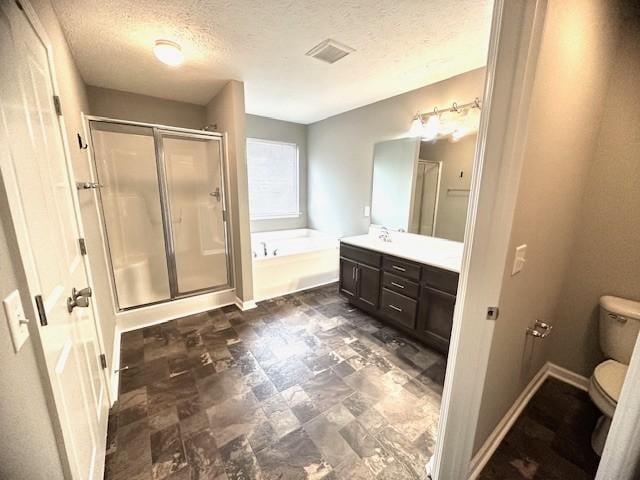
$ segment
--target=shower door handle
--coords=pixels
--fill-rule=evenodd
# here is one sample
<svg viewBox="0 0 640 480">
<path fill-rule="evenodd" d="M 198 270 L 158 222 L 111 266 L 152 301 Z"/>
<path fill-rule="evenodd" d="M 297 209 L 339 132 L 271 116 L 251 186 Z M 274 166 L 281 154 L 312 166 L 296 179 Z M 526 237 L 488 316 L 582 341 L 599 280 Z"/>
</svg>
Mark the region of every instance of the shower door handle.
<svg viewBox="0 0 640 480">
<path fill-rule="evenodd" d="M 218 202 L 219 201 L 221 200 L 221 196 L 220 189 L 218 186 L 214 192 L 210 192 L 209 195 L 216 198 Z"/>
</svg>

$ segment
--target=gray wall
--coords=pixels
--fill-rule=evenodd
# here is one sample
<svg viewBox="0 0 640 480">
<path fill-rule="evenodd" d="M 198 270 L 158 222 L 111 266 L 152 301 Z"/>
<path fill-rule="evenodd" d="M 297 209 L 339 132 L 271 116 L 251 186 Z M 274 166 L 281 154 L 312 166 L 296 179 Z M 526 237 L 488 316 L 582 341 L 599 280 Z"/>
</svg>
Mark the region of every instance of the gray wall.
<svg viewBox="0 0 640 480">
<path fill-rule="evenodd" d="M 581 200 L 580 214 L 567 272 L 558 306 L 551 355 L 552 361 L 588 377 L 603 357 L 598 345 L 597 325 L 599 296 L 608 294 L 640 300 L 640 223 L 637 218 L 640 213 L 640 95 L 640 56 L 637 49 L 640 44 L 640 22 L 637 18 L 625 25 L 622 41 L 617 47 L 607 94 L 603 97 L 607 107 L 603 113 L 594 157 Z"/>
<path fill-rule="evenodd" d="M 60 460 L 54 427 L 49 415 L 48 393 L 43 382 L 45 373 L 39 370 L 35 344 L 37 340 L 34 331 L 37 327 L 33 322 L 30 327 L 31 335 L 18 353 L 14 353 L 12 342 L 4 310 L 0 308 L 0 388 L 1 395 L 0 408 L 0 424 L 2 432 L 0 436 L 0 479 L 60 479 L 64 476 Z M 15 289 L 20 289 L 27 317 L 32 321 L 36 318 L 26 291 L 26 284 L 15 237 L 9 214 L 6 194 L 3 183 L 0 187 L 0 298 L 4 298 Z"/>
<path fill-rule="evenodd" d="M 301 215 L 296 218 L 287 218 L 251 221 L 251 232 L 304 228 L 307 226 L 307 126 L 300 124 L 247 114 L 246 119 L 246 137 L 252 138 L 298 144 L 299 156 L 299 184 L 300 206 Z"/>
<path fill-rule="evenodd" d="M 446 106 L 455 101 L 465 103 L 483 94 L 485 69 L 481 68 L 369 105 L 311 124 L 308 128 L 308 214 L 310 227 L 339 235 L 365 234 L 369 226 L 369 218 L 364 216 L 364 207 L 370 205 L 373 156 L 373 147 L 375 143 L 396 138 L 407 137 L 413 117 L 418 111 L 430 111 L 436 106 Z"/>
<path fill-rule="evenodd" d="M 236 281 L 236 294 L 242 301 L 253 301 L 252 261 L 248 201 L 248 186 L 246 162 L 246 121 L 244 91 L 244 83 L 231 79 L 206 106 L 206 123 L 214 125 L 214 130 L 227 133 L 227 143 L 230 191 L 228 198 L 230 205 L 231 234 L 233 242 L 233 252 Z"/>
<path fill-rule="evenodd" d="M 463 241 L 469 200 L 469 193 L 461 190 L 470 190 L 470 185 L 475 154 L 477 135 L 473 134 L 462 138 L 456 142 L 445 140 L 434 143 L 428 142 L 421 142 L 420 159 L 441 161 L 442 165 L 440 189 L 438 204 L 435 236 L 452 240 Z M 456 189 L 450 192 L 449 189 Z"/>
<path fill-rule="evenodd" d="M 202 129 L 206 123 L 205 106 L 175 101 L 93 86 L 87 86 L 87 92 L 91 114 L 111 118 L 196 129 Z"/>
<path fill-rule="evenodd" d="M 524 160 L 500 302 L 500 317 L 496 322 L 476 435 L 476 450 L 480 447 L 532 378 L 550 357 L 549 342 L 534 341 L 524 333 L 538 318 L 555 324 L 558 301 L 564 294 L 564 280 L 573 253 L 574 234 L 580 226 L 580 214 L 588 175 L 593 162 L 609 76 L 617 41 L 617 22 L 613 2 L 602 0 L 587 2 L 580 0 L 549 0 L 542 43 L 533 90 Z M 512 277 L 511 269 L 515 247 L 522 244 L 528 244 L 526 266 L 522 272 Z M 571 338 L 565 338 L 562 345 L 569 357 L 581 349 Z M 596 336 L 596 330 L 583 333 Z"/>
</svg>

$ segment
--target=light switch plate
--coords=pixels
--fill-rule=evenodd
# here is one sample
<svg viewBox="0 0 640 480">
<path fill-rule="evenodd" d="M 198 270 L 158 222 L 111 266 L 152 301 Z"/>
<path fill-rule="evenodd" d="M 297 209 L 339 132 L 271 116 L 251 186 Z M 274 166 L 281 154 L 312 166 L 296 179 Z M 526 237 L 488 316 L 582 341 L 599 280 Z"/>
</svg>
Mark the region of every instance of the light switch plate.
<svg viewBox="0 0 640 480">
<path fill-rule="evenodd" d="M 370 206 L 365 206 L 364 209 L 364 217 L 370 217 Z"/>
<path fill-rule="evenodd" d="M 28 322 L 25 316 L 20 296 L 18 290 L 13 290 L 3 301 L 3 305 L 9 328 L 15 352 L 17 353 L 29 337 Z"/>
<path fill-rule="evenodd" d="M 524 244 L 517 247 L 515 251 L 514 261 L 512 269 L 512 276 L 522 271 L 526 262 L 526 254 L 527 246 L 528 245 Z"/>
</svg>

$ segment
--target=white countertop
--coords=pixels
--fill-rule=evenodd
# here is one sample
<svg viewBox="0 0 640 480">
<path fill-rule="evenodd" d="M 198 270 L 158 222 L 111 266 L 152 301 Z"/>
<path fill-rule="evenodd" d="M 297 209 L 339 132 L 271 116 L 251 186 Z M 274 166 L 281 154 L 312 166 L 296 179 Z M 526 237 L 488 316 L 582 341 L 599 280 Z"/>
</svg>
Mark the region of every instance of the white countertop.
<svg viewBox="0 0 640 480">
<path fill-rule="evenodd" d="M 462 259 L 463 243 L 444 239 L 402 232 L 390 231 L 391 242 L 385 242 L 379 239 L 376 231 L 367 234 L 340 238 L 343 243 L 380 252 L 424 264 L 459 273 Z"/>
</svg>

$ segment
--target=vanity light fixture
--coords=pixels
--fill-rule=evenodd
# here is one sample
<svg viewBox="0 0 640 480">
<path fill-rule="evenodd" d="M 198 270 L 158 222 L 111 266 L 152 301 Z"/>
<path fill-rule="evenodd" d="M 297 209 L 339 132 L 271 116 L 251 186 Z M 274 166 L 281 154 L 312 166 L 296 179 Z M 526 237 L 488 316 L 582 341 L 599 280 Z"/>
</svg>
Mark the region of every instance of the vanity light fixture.
<svg viewBox="0 0 640 480">
<path fill-rule="evenodd" d="M 436 138 L 439 132 L 440 122 L 440 115 L 438 109 L 434 107 L 434 112 L 427 115 L 423 114 L 417 114 L 412 123 L 410 134 L 411 137 L 420 137 L 424 140 L 432 140 Z"/>
<path fill-rule="evenodd" d="M 170 66 L 174 67 L 179 65 L 183 62 L 184 58 L 180 45 L 172 41 L 166 40 L 156 40 L 153 51 L 158 60 Z"/>
<path fill-rule="evenodd" d="M 473 109 L 481 109 L 481 101 L 477 96 L 474 101 L 461 105 L 454 101 L 450 108 L 440 109 L 436 106 L 432 112 L 418 114 L 414 117 L 409 134 L 413 137 L 420 137 L 424 140 L 428 141 L 436 139 L 439 136 L 446 136 L 451 135 L 453 142 L 470 133 L 470 129 L 465 127 L 460 128 L 455 126 L 449 121 L 442 121 L 442 115 L 446 113 L 456 113 L 465 116 Z"/>
</svg>

